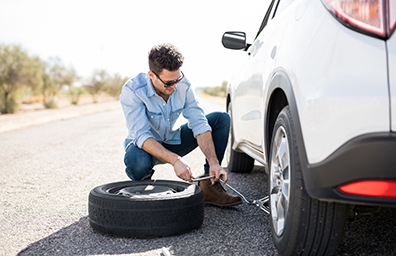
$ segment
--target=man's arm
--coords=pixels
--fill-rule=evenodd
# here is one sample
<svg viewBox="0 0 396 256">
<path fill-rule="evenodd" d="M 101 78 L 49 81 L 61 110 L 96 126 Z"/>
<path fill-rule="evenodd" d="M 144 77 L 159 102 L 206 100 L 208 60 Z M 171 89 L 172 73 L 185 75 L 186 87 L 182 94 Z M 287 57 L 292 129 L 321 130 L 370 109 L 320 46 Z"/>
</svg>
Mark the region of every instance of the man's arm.
<svg viewBox="0 0 396 256">
<path fill-rule="evenodd" d="M 152 138 L 148 138 L 148 139 L 144 141 L 142 148 L 151 155 L 155 157 L 161 161 L 166 163 L 170 163 L 174 168 L 176 175 L 180 178 L 186 181 L 191 181 L 191 178 L 194 178 L 191 171 L 191 167 L 179 156 L 163 147 L 159 142 Z"/>
<path fill-rule="evenodd" d="M 228 176 L 227 172 L 222 168 L 217 158 L 213 141 L 212 136 L 210 131 L 201 134 L 196 137 L 199 146 L 201 150 L 205 156 L 208 161 L 210 167 L 209 171 L 209 175 L 215 175 L 215 179 L 212 179 L 212 184 L 222 176 L 223 181 L 227 183 Z"/>
</svg>

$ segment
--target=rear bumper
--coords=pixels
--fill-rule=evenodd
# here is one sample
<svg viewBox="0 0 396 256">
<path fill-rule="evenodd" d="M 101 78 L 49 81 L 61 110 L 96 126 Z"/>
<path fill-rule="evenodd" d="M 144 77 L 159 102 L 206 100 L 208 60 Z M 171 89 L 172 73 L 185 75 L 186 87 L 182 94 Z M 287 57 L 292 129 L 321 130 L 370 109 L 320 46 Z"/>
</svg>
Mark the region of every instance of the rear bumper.
<svg viewBox="0 0 396 256">
<path fill-rule="evenodd" d="M 396 205 L 396 198 L 388 198 L 365 196 L 361 196 L 343 193 L 337 188 L 342 185 L 356 181 L 365 180 L 396 180 L 396 133 L 387 132 L 385 133 L 376 133 L 359 136 L 351 140 L 342 146 L 325 160 L 316 164 L 308 164 L 303 172 L 306 189 L 310 196 L 322 200 L 356 204 L 385 205 Z"/>
</svg>

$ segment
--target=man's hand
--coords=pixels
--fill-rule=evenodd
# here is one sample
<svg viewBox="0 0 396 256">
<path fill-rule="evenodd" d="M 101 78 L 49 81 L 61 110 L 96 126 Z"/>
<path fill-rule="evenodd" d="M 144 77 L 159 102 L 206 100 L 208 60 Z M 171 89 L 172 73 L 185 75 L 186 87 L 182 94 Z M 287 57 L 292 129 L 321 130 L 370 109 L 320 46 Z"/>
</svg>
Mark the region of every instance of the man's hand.
<svg viewBox="0 0 396 256">
<path fill-rule="evenodd" d="M 225 183 L 226 183 L 228 179 L 228 175 L 226 171 L 222 168 L 217 158 L 213 141 L 211 132 L 207 130 L 207 132 L 201 134 L 196 137 L 197 139 L 198 144 L 201 150 L 205 156 L 208 162 L 210 167 L 209 170 L 209 175 L 213 175 L 216 177 L 211 179 L 211 181 L 212 185 L 221 178 L 224 182 Z"/>
<path fill-rule="evenodd" d="M 211 179 L 212 185 L 221 178 L 224 182 L 225 183 L 227 182 L 228 178 L 228 173 L 222 168 L 220 164 L 217 163 L 217 164 L 210 165 L 209 174 L 209 175 L 213 175 L 216 177 Z"/>
<path fill-rule="evenodd" d="M 179 157 L 178 158 L 173 165 L 174 169 L 175 172 L 178 177 L 184 180 L 189 182 L 194 178 L 191 171 L 191 167 L 189 165 L 183 158 Z"/>
<path fill-rule="evenodd" d="M 173 165 L 176 175 L 180 178 L 186 181 L 191 181 L 192 178 L 194 178 L 191 171 L 191 167 L 181 157 L 165 148 L 158 142 L 152 138 L 148 138 L 143 144 L 143 149 L 151 155 L 155 157 L 165 163 L 169 163 Z"/>
</svg>

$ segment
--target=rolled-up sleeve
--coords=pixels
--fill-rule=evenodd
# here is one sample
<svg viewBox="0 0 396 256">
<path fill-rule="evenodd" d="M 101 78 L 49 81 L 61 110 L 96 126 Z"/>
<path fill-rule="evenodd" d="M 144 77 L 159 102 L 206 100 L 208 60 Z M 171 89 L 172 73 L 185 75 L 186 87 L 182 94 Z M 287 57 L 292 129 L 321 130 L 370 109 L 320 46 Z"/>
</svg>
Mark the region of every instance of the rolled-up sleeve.
<svg viewBox="0 0 396 256">
<path fill-rule="evenodd" d="M 123 86 L 121 95 L 120 96 L 120 100 L 124 115 L 126 120 L 126 124 L 128 131 L 128 137 L 131 138 L 132 142 L 133 143 L 140 148 L 142 148 L 144 142 L 149 138 L 153 138 L 150 128 L 149 122 L 147 118 L 145 105 L 139 97 L 129 88 L 128 83 Z"/>
<path fill-rule="evenodd" d="M 183 116 L 188 120 L 188 126 L 193 132 L 194 137 L 198 136 L 199 135 L 208 131 L 213 131 L 208 123 L 207 119 L 203 110 L 200 106 L 194 91 L 191 87 L 189 87 L 186 92 L 186 99 L 185 108 L 183 112 Z"/>
</svg>

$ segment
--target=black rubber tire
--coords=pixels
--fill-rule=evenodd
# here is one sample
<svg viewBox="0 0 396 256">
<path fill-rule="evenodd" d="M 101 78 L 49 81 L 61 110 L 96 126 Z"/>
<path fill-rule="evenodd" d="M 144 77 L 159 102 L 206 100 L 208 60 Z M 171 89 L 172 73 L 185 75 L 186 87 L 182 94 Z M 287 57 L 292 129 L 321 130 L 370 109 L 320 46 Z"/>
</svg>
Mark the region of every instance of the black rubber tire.
<svg viewBox="0 0 396 256">
<path fill-rule="evenodd" d="M 290 154 L 289 169 L 290 193 L 288 211 L 282 216 L 285 216 L 283 233 L 279 235 L 276 232 L 274 226 L 274 218 L 271 209 L 271 228 L 273 241 L 280 255 L 333 255 L 337 248 L 342 237 L 345 222 L 347 214 L 347 208 L 345 204 L 324 202 L 309 197 L 304 187 L 303 177 L 300 163 L 298 150 L 290 108 L 287 105 L 279 114 L 274 127 L 271 143 L 271 148 L 269 162 L 270 168 L 269 179 L 269 187 L 271 191 L 271 185 L 270 181 L 273 174 L 272 163 L 272 159 L 275 135 L 277 130 L 282 126 L 286 133 Z M 277 193 L 275 189 L 269 193 Z M 272 204 L 270 194 L 270 207 Z"/>
<path fill-rule="evenodd" d="M 239 173 L 249 173 L 253 170 L 254 164 L 254 159 L 252 158 L 248 155 L 242 152 L 235 151 L 232 147 L 234 140 L 233 123 L 231 119 L 230 133 L 229 136 L 229 141 L 227 147 L 226 154 L 227 167 L 230 172 Z M 229 103 L 227 107 L 227 111 L 231 118 L 232 120 L 231 103 Z"/>
<path fill-rule="evenodd" d="M 115 194 L 120 190 L 124 188 L 136 189 L 137 186 L 150 186 L 150 185 L 167 187 L 179 192 L 184 190 L 192 184 L 180 181 L 160 180 L 146 180 L 144 181 L 128 181 L 111 183 L 102 185 L 95 188 L 90 191 L 88 208 L 90 225 L 95 231 L 106 234 L 122 237 L 144 238 L 170 236 L 181 234 L 198 228 L 202 225 L 204 217 L 204 196 L 203 191 L 200 187 L 196 186 L 192 195 L 187 197 L 182 197 L 176 193 L 171 197 L 153 200 L 149 199 L 134 199 L 121 195 Z"/>
</svg>

